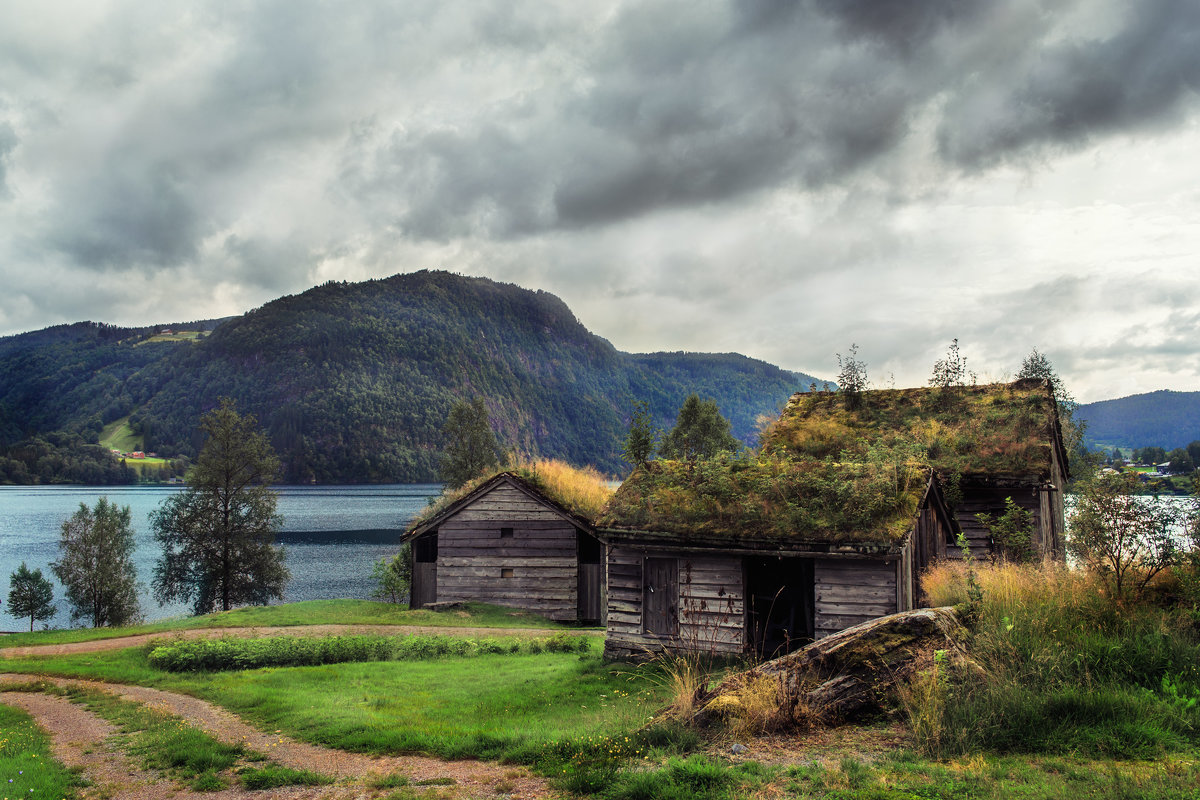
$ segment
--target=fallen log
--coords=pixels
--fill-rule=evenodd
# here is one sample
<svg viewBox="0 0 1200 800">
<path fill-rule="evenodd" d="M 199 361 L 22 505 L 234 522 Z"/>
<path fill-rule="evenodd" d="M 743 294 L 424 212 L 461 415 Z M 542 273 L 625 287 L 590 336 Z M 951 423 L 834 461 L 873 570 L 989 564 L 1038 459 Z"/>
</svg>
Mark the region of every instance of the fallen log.
<svg viewBox="0 0 1200 800">
<path fill-rule="evenodd" d="M 941 651 L 946 664 L 956 666 L 967 663 L 965 648 L 966 631 L 952 608 L 945 607 L 913 610 L 873 619 L 816 641 L 799 650 L 733 676 L 700 698 L 692 721 L 703 727 L 739 711 L 749 695 L 762 696 L 762 686 L 770 690 L 779 709 L 773 727 L 803 727 L 812 723 L 835 724 L 851 721 L 884 709 L 894 701 L 897 688 L 909 681 L 915 672 L 932 664 L 936 653 Z"/>
</svg>

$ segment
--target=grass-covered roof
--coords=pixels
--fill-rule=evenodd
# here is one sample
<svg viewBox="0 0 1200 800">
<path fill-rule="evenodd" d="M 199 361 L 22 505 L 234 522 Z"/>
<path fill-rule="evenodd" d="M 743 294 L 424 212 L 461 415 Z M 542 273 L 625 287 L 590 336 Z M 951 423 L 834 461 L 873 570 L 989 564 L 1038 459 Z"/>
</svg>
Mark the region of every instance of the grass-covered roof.
<svg viewBox="0 0 1200 800">
<path fill-rule="evenodd" d="M 599 528 L 675 533 L 682 539 L 711 540 L 716 537 L 732 541 L 853 542 L 888 544 L 901 540 L 913 525 L 913 518 L 927 486 L 928 470 L 918 461 L 897 453 L 878 450 L 855 462 L 753 455 L 733 456 L 697 461 L 654 461 L 634 471 L 613 496 L 599 522 Z"/>
<path fill-rule="evenodd" d="M 457 489 L 445 491 L 431 505 L 427 506 L 409 526 L 410 533 L 424 525 L 499 476 L 508 475 L 523 481 L 545 498 L 569 513 L 590 524 L 599 516 L 605 504 L 613 493 L 608 478 L 592 467 L 576 467 L 555 459 L 533 459 L 503 466 L 481 474 Z"/>
<path fill-rule="evenodd" d="M 1057 449 L 1061 453 L 1056 406 L 1046 382 L 1024 379 L 1013 383 L 943 388 L 924 388 L 865 391 L 850 405 L 844 393 L 800 393 L 793 396 L 779 418 L 763 434 L 763 450 L 767 453 L 829 460 L 869 444 L 916 449 L 934 470 L 944 475 L 1049 478 Z"/>
<path fill-rule="evenodd" d="M 909 531 L 931 475 L 1046 479 L 1061 450 L 1055 404 L 1045 382 L 1031 380 L 981 386 L 865 391 L 855 398 L 831 391 L 794 394 L 779 418 L 763 432 L 761 452 L 697 462 L 656 461 L 636 470 L 615 493 L 599 522 L 601 528 L 671 534 L 679 538 L 840 543 L 896 543 Z"/>
</svg>

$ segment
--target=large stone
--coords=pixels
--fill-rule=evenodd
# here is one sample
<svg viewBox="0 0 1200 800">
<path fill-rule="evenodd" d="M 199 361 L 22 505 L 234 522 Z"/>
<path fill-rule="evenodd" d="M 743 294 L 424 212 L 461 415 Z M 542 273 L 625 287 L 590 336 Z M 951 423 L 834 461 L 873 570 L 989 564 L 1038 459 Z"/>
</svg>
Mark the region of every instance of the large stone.
<svg viewBox="0 0 1200 800">
<path fill-rule="evenodd" d="M 775 687 L 780 711 L 776 724 L 803 726 L 815 721 L 828 724 L 850 721 L 881 710 L 893 702 L 897 687 L 909 681 L 915 671 L 932 663 L 936 652 L 941 651 L 947 664 L 966 664 L 964 645 L 966 631 L 952 608 L 919 609 L 877 618 L 820 639 L 797 651 L 728 678 L 699 701 L 695 721 L 704 726 L 728 713 L 751 688 L 770 680 Z"/>
</svg>

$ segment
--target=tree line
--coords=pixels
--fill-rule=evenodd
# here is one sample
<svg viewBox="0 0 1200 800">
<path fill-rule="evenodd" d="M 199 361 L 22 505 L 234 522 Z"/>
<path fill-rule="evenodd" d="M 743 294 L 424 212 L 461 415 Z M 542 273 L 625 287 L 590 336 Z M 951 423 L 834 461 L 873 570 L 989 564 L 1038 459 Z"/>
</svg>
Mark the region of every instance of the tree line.
<svg viewBox="0 0 1200 800">
<path fill-rule="evenodd" d="M 196 615 L 246 604 L 263 604 L 282 597 L 289 575 L 282 550 L 273 543 L 283 521 L 276 511 L 276 496 L 271 487 L 279 472 L 279 461 L 253 415 L 241 415 L 232 401 L 227 399 L 200 419 L 204 443 L 183 491 L 172 495 L 150 516 L 154 538 L 163 550 L 151 582 L 154 598 L 160 603 L 188 602 Z M 58 557 L 49 568 L 63 587 L 72 622 L 98 627 L 126 625 L 140 620 L 139 591 L 141 587 L 132 558 L 135 546 L 130 506 L 120 507 L 101 496 L 93 507 L 83 504 L 61 526 Z M 29 619 L 31 632 L 36 621 L 50 619 L 56 614 L 52 585 L 40 569 L 30 570 L 24 562 L 10 576 L 8 614 Z"/>
</svg>

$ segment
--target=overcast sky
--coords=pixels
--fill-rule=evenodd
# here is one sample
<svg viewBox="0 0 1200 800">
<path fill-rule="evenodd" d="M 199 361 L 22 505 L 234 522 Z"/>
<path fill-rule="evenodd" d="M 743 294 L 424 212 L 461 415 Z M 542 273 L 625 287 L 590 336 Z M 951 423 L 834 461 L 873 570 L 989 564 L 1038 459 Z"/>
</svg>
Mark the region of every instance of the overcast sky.
<svg viewBox="0 0 1200 800">
<path fill-rule="evenodd" d="M 922 385 L 954 336 L 981 380 L 1010 378 L 1033 346 L 1046 352 L 1081 401 L 1159 389 L 1200 390 L 1200 4 L 1192 0 L 845 0 L 382 2 L 39 2 L 0 5 L 0 335 L 80 320 L 144 324 L 236 314 L 330 279 L 357 280 L 435 267 L 544 289 L 563 297 L 584 324 L 623 350 L 735 351 L 832 379 L 838 354 L 856 342 L 874 386 Z"/>
</svg>

